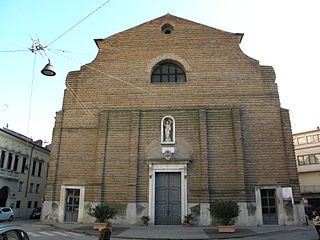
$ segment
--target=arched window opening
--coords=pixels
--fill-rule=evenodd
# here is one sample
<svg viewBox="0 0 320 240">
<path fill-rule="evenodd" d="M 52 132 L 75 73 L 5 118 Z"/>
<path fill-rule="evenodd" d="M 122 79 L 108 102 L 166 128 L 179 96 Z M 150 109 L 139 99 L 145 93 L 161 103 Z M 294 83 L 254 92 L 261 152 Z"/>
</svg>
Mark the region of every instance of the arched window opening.
<svg viewBox="0 0 320 240">
<path fill-rule="evenodd" d="M 186 75 L 183 69 L 175 63 L 171 61 L 163 61 L 156 65 L 153 71 L 152 70 L 151 81 L 153 83 L 167 83 L 182 82 L 186 82 Z"/>
</svg>

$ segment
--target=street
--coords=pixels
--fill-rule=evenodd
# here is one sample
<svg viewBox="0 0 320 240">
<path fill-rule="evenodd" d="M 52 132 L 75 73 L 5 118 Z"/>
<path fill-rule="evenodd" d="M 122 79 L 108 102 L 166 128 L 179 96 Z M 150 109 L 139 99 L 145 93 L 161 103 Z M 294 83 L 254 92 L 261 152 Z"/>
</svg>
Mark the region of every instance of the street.
<svg viewBox="0 0 320 240">
<path fill-rule="evenodd" d="M 50 225 L 42 224 L 37 221 L 31 220 L 16 220 L 10 223 L 6 222 L 1 222 L 0 224 L 12 224 L 21 226 L 28 234 L 31 240 L 57 240 L 55 239 L 64 240 L 76 239 L 79 240 L 94 240 L 98 239 L 98 236 L 92 236 L 81 233 L 72 232 L 59 229 L 55 228 Z M 249 237 L 233 238 L 231 239 L 241 240 L 278 240 L 317 240 L 318 238 L 317 234 L 313 226 L 303 226 L 305 227 L 297 228 L 291 231 L 282 231 L 266 233 Z M 123 240 L 127 239 L 118 236 L 115 238 L 110 238 L 112 239 Z M 138 240 L 137 238 L 134 239 Z"/>
<path fill-rule="evenodd" d="M 314 228 L 310 227 L 309 230 L 303 230 L 287 232 L 282 232 L 268 233 L 261 235 L 249 237 L 241 238 L 231 238 L 234 240 L 281 240 L 317 240 L 319 239 L 317 234 Z"/>
<path fill-rule="evenodd" d="M 57 240 L 55 239 L 64 240 L 76 239 L 79 240 L 89 240 L 98 239 L 98 237 L 94 236 L 90 236 L 83 234 L 57 229 L 49 225 L 42 225 L 38 224 L 34 221 L 30 220 L 21 221 L 17 220 L 10 223 L 6 222 L 1 222 L 1 224 L 9 224 L 18 225 L 20 226 L 26 231 L 30 238 L 30 240 L 44 240 L 42 239 L 51 240 Z"/>
</svg>

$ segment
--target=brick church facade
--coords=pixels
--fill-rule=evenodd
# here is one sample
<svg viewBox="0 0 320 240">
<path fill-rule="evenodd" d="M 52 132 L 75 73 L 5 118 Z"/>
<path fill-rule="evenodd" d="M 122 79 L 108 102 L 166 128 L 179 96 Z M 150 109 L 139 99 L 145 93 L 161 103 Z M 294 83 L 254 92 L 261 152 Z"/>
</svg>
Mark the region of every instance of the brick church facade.
<svg viewBox="0 0 320 240">
<path fill-rule="evenodd" d="M 78 71 L 70 72 L 67 77 L 62 111 L 57 111 L 42 220 L 54 219 L 61 221 L 94 222 L 87 213 L 88 208 L 102 202 L 109 204 L 120 210 L 113 223 L 130 224 L 141 224 L 140 216 L 149 216 L 151 224 L 181 224 L 188 213 L 192 214 L 197 225 L 211 225 L 211 218 L 208 209 L 214 199 L 236 200 L 241 210 L 236 224 L 245 226 L 267 224 L 298 224 L 302 222 L 304 215 L 300 197 L 291 132 L 289 112 L 281 107 L 273 67 L 261 66 L 258 61 L 245 55 L 239 47 L 243 35 L 226 32 L 168 14 L 107 38 L 94 40 L 100 50 L 94 61 L 84 66 Z M 283 189 L 291 190 L 294 201 L 285 200 Z"/>
</svg>

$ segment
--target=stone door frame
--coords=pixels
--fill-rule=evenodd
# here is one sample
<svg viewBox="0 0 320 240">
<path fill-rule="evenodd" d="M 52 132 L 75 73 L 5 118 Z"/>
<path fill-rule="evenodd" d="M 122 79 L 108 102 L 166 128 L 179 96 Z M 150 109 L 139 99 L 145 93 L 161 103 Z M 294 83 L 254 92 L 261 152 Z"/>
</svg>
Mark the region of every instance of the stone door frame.
<svg viewBox="0 0 320 240">
<path fill-rule="evenodd" d="M 272 185 L 268 186 L 257 186 L 255 187 L 256 207 L 256 213 L 257 225 L 263 225 L 262 207 L 261 198 L 261 189 L 271 189 L 275 190 L 276 202 L 276 207 L 278 220 L 278 224 L 276 225 L 284 225 L 285 220 L 284 219 L 284 214 L 285 216 L 284 210 L 284 206 L 283 199 L 282 190 L 281 186 L 275 185 Z"/>
<path fill-rule="evenodd" d="M 171 164 L 156 164 L 150 163 L 149 166 L 149 207 L 148 214 L 150 218 L 150 224 L 154 226 L 155 220 L 155 183 L 156 173 L 159 172 L 176 172 L 180 173 L 181 187 L 181 222 L 187 214 L 187 163 Z"/>
<path fill-rule="evenodd" d="M 79 201 L 79 205 L 78 218 L 77 222 L 83 222 L 84 214 L 84 203 L 85 187 L 83 186 L 78 186 L 62 185 L 61 188 L 60 195 L 59 212 L 58 221 L 60 222 L 64 222 L 65 216 L 66 197 L 67 188 L 68 189 L 78 189 L 80 190 Z"/>
</svg>

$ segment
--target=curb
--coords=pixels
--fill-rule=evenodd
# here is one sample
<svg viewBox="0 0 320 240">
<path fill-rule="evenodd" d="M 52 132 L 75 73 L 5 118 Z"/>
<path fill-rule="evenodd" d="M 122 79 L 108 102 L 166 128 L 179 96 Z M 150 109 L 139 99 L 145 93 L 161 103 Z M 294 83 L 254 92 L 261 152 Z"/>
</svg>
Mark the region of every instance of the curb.
<svg viewBox="0 0 320 240">
<path fill-rule="evenodd" d="M 175 240 L 204 240 L 225 239 L 238 238 L 242 238 L 260 235 L 264 234 L 268 234 L 266 233 L 254 233 L 250 234 L 241 235 L 229 236 L 209 237 L 207 234 L 208 238 L 175 238 Z M 40 225 L 46 225 L 54 227 L 54 228 L 66 231 L 72 232 L 79 233 L 91 236 L 99 236 L 99 234 L 90 233 L 85 231 L 76 230 L 68 228 L 61 227 L 53 224 L 37 224 Z M 127 236 L 123 236 L 113 235 L 111 233 L 111 237 L 113 238 L 130 239 L 137 239 L 156 240 L 173 240 L 169 238 L 154 237 L 152 238 L 149 237 L 147 238 L 141 237 Z M 267 232 L 270 233 L 274 233 L 272 232 Z"/>
<path fill-rule="evenodd" d="M 205 240 L 224 239 L 243 238 L 266 235 L 267 236 L 272 234 L 290 232 L 297 232 L 302 230 L 304 229 L 278 229 L 273 231 L 259 232 L 255 232 L 247 234 L 239 235 L 237 234 L 233 235 L 229 234 L 226 236 L 221 235 L 217 236 L 209 236 L 206 232 L 207 238 L 175 238 L 175 240 Z M 43 223 L 37 222 L 39 223 L 34 223 L 31 225 L 45 225 L 54 227 L 54 228 L 66 231 L 82 234 L 90 236 L 99 236 L 99 233 L 93 233 L 85 231 L 68 228 L 56 225 L 57 224 L 51 223 Z M 111 235 L 112 238 L 131 239 L 136 239 L 157 240 L 173 240 L 168 238 L 154 237 L 143 237 L 127 236 Z M 307 231 L 309 230 L 304 230 Z"/>
<path fill-rule="evenodd" d="M 54 225 L 53 223 L 52 225 L 54 228 L 66 231 L 77 233 L 79 233 L 92 236 L 99 236 L 99 234 L 88 233 L 88 232 L 77 230 L 66 228 Z"/>
</svg>

